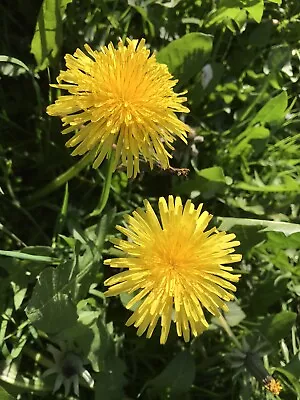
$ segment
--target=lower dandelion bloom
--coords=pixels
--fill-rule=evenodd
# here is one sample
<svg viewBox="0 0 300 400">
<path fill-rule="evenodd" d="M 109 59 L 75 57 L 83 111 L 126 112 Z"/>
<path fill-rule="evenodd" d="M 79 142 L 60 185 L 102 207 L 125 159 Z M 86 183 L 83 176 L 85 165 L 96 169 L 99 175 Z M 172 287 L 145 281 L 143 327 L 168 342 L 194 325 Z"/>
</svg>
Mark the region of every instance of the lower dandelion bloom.
<svg viewBox="0 0 300 400">
<path fill-rule="evenodd" d="M 267 390 L 268 390 L 273 394 L 277 396 L 279 395 L 282 390 L 282 386 L 280 382 L 272 377 L 273 376 L 268 376 L 264 381 L 264 385 Z"/>
<path fill-rule="evenodd" d="M 185 141 L 188 126 L 178 119 L 176 112 L 189 112 L 189 109 L 182 104 L 187 98 L 182 96 L 185 92 L 177 94 L 172 90 L 177 82 L 168 71 L 167 65 L 157 63 L 155 56 L 146 48 L 144 38 L 140 41 L 127 39 L 127 46 L 120 40 L 117 50 L 111 45 L 101 47 L 100 51 L 93 51 L 86 43 L 85 48 L 87 55 L 77 48 L 74 55 L 65 55 L 67 71 L 61 71 L 57 79 L 58 85 L 51 85 L 59 89 L 67 90 L 70 94 L 60 96 L 53 105 L 48 106 L 47 111 L 49 115 L 61 117 L 64 127 L 63 133 L 68 133 L 79 130 L 67 143 L 67 146 L 73 147 L 77 146 L 71 155 L 81 155 L 96 149 L 94 165 L 95 169 L 101 164 L 105 157 L 110 155 L 114 146 L 116 153 L 114 168 L 116 168 L 120 160 L 127 168 L 127 177 L 136 176 L 139 171 L 139 154 L 153 167 L 153 162 L 158 162 L 164 170 L 168 168 L 170 155 L 166 148 L 173 150 L 172 143 L 177 137 Z"/>
<path fill-rule="evenodd" d="M 136 309 L 127 322 L 128 326 L 133 324 L 138 328 L 137 335 L 142 335 L 147 329 L 147 338 L 151 337 L 157 322 L 161 317 L 161 332 L 160 343 L 164 345 L 168 336 L 172 319 L 175 323 L 178 336 L 182 336 L 186 342 L 190 340 L 190 334 L 196 337 L 204 331 L 208 326 L 204 313 L 204 308 L 216 316 L 220 315 L 220 309 L 228 310 L 225 302 L 233 299 L 234 295 L 227 291 L 236 291 L 235 286 L 230 282 L 238 282 L 240 275 L 230 273 L 234 269 L 223 265 L 241 261 L 241 254 L 232 254 L 235 246 L 239 245 L 240 241 L 234 241 L 235 235 L 219 231 L 215 228 L 205 231 L 208 224 L 212 217 L 207 211 L 201 212 L 202 204 L 196 209 L 189 199 L 183 207 L 180 197 L 169 196 L 168 204 L 164 198 L 159 199 L 160 220 L 158 219 L 149 202 L 145 200 L 145 211 L 138 209 L 126 218 L 127 228 L 117 226 L 117 228 L 128 237 L 130 241 L 114 239 L 115 247 L 124 252 L 124 257 L 106 260 L 105 263 L 115 268 L 126 268 L 128 269 L 106 280 L 104 285 L 111 286 L 105 294 L 109 297 L 123 293 L 134 293 L 134 297 L 129 302 L 126 307 L 130 310 L 136 304 Z"/>
</svg>

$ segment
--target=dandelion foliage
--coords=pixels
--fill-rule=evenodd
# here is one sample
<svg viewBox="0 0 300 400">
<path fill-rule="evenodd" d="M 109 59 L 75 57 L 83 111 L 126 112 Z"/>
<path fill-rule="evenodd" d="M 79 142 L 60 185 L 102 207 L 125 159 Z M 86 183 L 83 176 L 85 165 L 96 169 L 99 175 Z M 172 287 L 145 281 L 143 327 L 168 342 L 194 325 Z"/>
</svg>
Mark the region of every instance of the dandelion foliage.
<svg viewBox="0 0 300 400">
<path fill-rule="evenodd" d="M 300 398 L 300 341 L 299 337 L 300 287 L 300 174 L 299 31 L 300 5 L 299 0 L 55 0 L 13 1 L 3 0 L 0 5 L 1 38 L 0 67 L 0 234 L 0 398 L 4 400 L 71 399 L 94 400 L 147 399 L 296 400 Z"/>
</svg>

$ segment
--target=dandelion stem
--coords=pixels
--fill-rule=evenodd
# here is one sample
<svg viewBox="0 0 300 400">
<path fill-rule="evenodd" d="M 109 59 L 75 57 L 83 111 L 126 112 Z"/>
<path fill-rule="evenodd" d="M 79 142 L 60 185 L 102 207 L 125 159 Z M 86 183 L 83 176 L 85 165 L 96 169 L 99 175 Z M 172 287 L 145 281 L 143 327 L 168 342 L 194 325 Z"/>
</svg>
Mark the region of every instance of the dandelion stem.
<svg viewBox="0 0 300 400">
<path fill-rule="evenodd" d="M 31 348 L 25 348 L 23 352 L 27 355 L 37 363 L 47 368 L 51 368 L 53 364 L 53 362 L 46 357 L 40 353 L 30 349 Z"/>
<path fill-rule="evenodd" d="M 242 348 L 242 347 L 238 340 L 232 331 L 228 323 L 222 314 L 219 317 L 219 319 L 220 323 L 225 331 L 231 339 L 239 349 Z"/>
<path fill-rule="evenodd" d="M 107 203 L 109 196 L 111 188 L 111 182 L 114 170 L 115 153 L 116 152 L 112 151 L 109 158 L 107 167 L 106 176 L 102 190 L 101 196 L 98 204 L 94 211 L 88 216 L 92 217 L 101 214 L 105 207 Z"/>
<path fill-rule="evenodd" d="M 33 194 L 26 199 L 26 203 L 30 203 L 40 199 L 53 192 L 59 188 L 64 184 L 73 178 L 77 176 L 82 169 L 83 169 L 94 159 L 95 153 L 97 149 L 96 148 L 92 151 L 91 151 L 79 161 L 71 167 L 66 171 L 57 177 L 51 182 L 44 187 Z"/>
</svg>

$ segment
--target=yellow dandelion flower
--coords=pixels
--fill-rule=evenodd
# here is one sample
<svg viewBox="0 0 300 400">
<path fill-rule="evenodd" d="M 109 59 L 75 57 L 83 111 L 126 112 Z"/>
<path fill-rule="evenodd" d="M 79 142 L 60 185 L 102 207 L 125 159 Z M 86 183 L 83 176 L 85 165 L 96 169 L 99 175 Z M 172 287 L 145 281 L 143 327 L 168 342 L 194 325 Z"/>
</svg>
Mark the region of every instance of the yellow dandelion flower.
<svg viewBox="0 0 300 400">
<path fill-rule="evenodd" d="M 145 40 L 133 40 L 127 39 L 127 45 L 120 40 L 116 50 L 111 43 L 107 46 L 101 47 L 100 51 L 93 51 L 86 43 L 85 48 L 87 55 L 77 48 L 73 56 L 69 54 L 65 56 L 67 71 L 61 71 L 57 79 L 58 84 L 52 86 L 59 89 L 67 90 L 69 94 L 60 96 L 53 105 L 48 106 L 47 111 L 49 115 L 61 117 L 63 124 L 66 128 L 61 133 L 67 133 L 78 131 L 65 145 L 72 147 L 77 146 L 72 155 L 82 155 L 92 150 L 97 149 L 93 167 L 97 168 L 115 147 L 114 170 L 120 161 L 127 166 L 127 177 L 136 176 L 139 171 L 139 153 L 149 163 L 152 170 L 154 162 L 158 162 L 164 170 L 168 168 L 170 155 L 167 149 L 173 150 L 172 142 L 178 137 L 184 141 L 189 130 L 188 126 L 178 119 L 176 112 L 189 112 L 188 108 L 181 104 L 187 100 L 182 95 L 187 92 L 176 94 L 173 89 L 177 82 L 168 71 L 167 65 L 157 63 L 154 53 L 150 57 L 150 52 L 145 46 Z"/>
<path fill-rule="evenodd" d="M 269 375 L 268 377 L 264 379 L 264 385 L 266 388 L 268 390 L 273 394 L 278 396 L 282 390 L 282 386 L 278 380 Z"/>
<path fill-rule="evenodd" d="M 168 204 L 164 198 L 159 198 L 159 220 L 148 201 L 144 200 L 145 210 L 138 209 L 126 218 L 127 228 L 117 226 L 117 228 L 128 237 L 129 241 L 114 239 L 115 247 L 124 252 L 124 257 L 106 260 L 105 264 L 115 268 L 126 268 L 128 269 L 106 280 L 104 285 L 111 286 L 105 294 L 109 297 L 123 293 L 134 293 L 134 297 L 129 302 L 126 307 L 130 310 L 135 304 L 137 308 L 127 322 L 128 326 L 133 324 L 138 328 L 137 335 L 142 335 L 147 329 L 147 337 L 150 338 L 160 317 L 161 319 L 161 333 L 160 342 L 164 345 L 168 336 L 172 319 L 175 323 L 178 336 L 182 336 L 186 342 L 190 340 L 190 333 L 195 337 L 202 333 L 208 326 L 204 313 L 204 308 L 216 316 L 220 315 L 219 309 L 229 310 L 225 302 L 233 299 L 234 295 L 227 291 L 236 291 L 235 286 L 230 282 L 238 282 L 240 275 L 231 274 L 232 268 L 224 265 L 240 261 L 242 255 L 232 254 L 235 246 L 239 245 L 240 241 L 234 241 L 235 235 L 217 231 L 216 227 L 205 231 L 212 216 L 206 211 L 201 213 L 202 204 L 196 209 L 189 199 L 183 207 L 180 197 L 169 196 Z"/>
</svg>

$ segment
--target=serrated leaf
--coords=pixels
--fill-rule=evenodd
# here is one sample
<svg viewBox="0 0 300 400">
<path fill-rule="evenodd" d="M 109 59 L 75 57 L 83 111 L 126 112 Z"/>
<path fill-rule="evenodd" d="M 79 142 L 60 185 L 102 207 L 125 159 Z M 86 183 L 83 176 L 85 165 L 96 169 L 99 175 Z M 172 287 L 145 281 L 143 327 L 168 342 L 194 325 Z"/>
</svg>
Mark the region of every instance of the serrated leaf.
<svg viewBox="0 0 300 400">
<path fill-rule="evenodd" d="M 106 235 L 108 223 L 108 216 L 104 215 L 95 229 L 94 241 L 90 241 L 86 236 L 84 239 L 84 252 L 81 256 L 82 248 L 78 241 L 75 247 L 74 260 L 65 262 L 61 264 L 56 268 L 48 268 L 43 271 L 39 277 L 33 292 L 32 297 L 26 309 L 26 313 L 31 322 L 39 329 L 43 330 L 48 333 L 56 334 L 73 325 L 77 319 L 77 313 L 75 305 L 77 301 L 85 296 L 92 282 L 93 277 L 98 269 L 100 260 L 102 256 L 101 252 L 102 250 Z"/>
<path fill-rule="evenodd" d="M 35 287 L 30 301 L 26 309 L 26 313 L 31 322 L 39 329 L 52 334 L 56 334 L 64 329 L 68 328 L 76 322 L 77 316 L 75 301 L 81 288 L 82 281 L 94 266 L 94 261 L 91 253 L 88 249 L 82 257 L 75 257 L 75 261 L 69 261 L 61 264 L 56 268 L 48 268 L 43 271 L 39 277 Z"/>
<path fill-rule="evenodd" d="M 109 350 L 112 348 L 112 340 L 107 326 L 103 321 L 103 316 L 101 315 L 101 311 L 96 311 L 89 309 L 89 306 L 85 300 L 83 300 L 79 303 L 85 308 L 78 311 L 78 320 L 73 325 L 62 331 L 55 338 L 60 341 L 65 341 L 74 343 L 79 348 L 81 353 L 84 358 L 89 360 L 92 366 L 94 371 L 98 372 L 104 368 L 105 364 L 105 359 Z"/>
<path fill-rule="evenodd" d="M 62 19 L 67 6 L 72 0 L 44 0 L 40 9 L 34 35 L 31 44 L 31 52 L 35 57 L 37 64 L 37 68 L 41 70 L 45 69 L 57 56 L 62 44 L 63 39 L 62 24 Z"/>
<path fill-rule="evenodd" d="M 290 331 L 296 320 L 297 314 L 293 312 L 289 311 L 283 311 L 273 316 L 265 317 L 259 329 L 263 334 L 271 343 L 276 344 L 280 339 L 284 338 L 289 335 Z"/>
<path fill-rule="evenodd" d="M 178 353 L 175 357 L 158 376 L 151 380 L 147 385 L 151 387 L 155 392 L 160 393 L 168 389 L 170 396 L 177 396 L 181 395 L 189 390 L 194 381 L 196 368 L 195 365 L 195 361 L 192 355 L 188 351 Z"/>
<path fill-rule="evenodd" d="M 180 38 L 173 41 L 161 50 L 159 52 L 156 57 L 158 62 L 167 64 L 170 73 L 180 78 L 180 85 L 184 85 L 194 76 L 199 72 L 209 57 L 212 49 L 212 43 L 213 37 L 210 35 L 195 32 L 187 34 Z"/>
<path fill-rule="evenodd" d="M 56 334 L 62 330 L 68 328 L 76 322 L 77 318 L 76 306 L 72 301 L 70 293 L 78 279 L 76 273 L 72 276 L 73 271 L 77 269 L 72 262 L 68 262 L 62 264 L 56 268 L 46 268 L 41 274 L 35 287 L 30 301 L 26 309 L 27 316 L 37 329 L 40 329 L 49 334 Z"/>
</svg>

